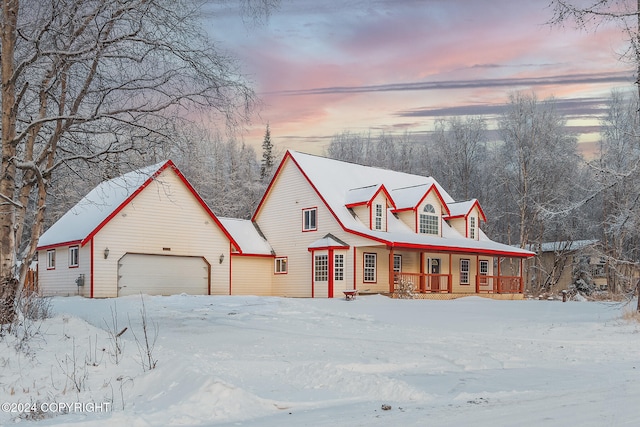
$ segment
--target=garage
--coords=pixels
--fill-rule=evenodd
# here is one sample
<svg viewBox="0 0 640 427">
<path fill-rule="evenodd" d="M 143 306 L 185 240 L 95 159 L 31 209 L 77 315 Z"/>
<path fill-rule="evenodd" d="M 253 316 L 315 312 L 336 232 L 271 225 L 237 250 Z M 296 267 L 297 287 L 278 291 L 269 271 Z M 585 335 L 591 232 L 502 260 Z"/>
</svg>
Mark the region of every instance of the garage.
<svg viewBox="0 0 640 427">
<path fill-rule="evenodd" d="M 203 257 L 140 254 L 126 253 L 118 263 L 118 296 L 145 294 L 152 295 L 171 295 L 184 293 L 195 295 L 207 295 L 209 292 L 210 266 Z"/>
</svg>

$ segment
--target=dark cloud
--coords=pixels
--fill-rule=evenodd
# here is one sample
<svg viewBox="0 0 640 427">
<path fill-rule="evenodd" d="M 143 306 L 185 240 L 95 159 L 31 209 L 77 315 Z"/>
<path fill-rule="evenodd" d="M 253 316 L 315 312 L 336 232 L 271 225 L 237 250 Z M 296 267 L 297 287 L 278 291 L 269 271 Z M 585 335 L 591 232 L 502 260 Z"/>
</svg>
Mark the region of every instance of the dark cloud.
<svg viewBox="0 0 640 427">
<path fill-rule="evenodd" d="M 424 108 L 401 111 L 394 115 L 401 117 L 439 117 L 462 116 L 494 116 L 504 113 L 509 105 L 505 103 L 503 104 L 478 104 L 438 108 Z M 604 98 L 594 97 L 591 98 L 558 99 L 554 101 L 555 107 L 559 112 L 568 116 L 577 116 L 581 117 L 590 116 L 601 116 L 608 106 L 609 98 Z"/>
<path fill-rule="evenodd" d="M 288 90 L 268 93 L 286 96 L 317 95 L 376 92 L 418 91 L 433 90 L 447 90 L 470 89 L 504 87 L 531 87 L 549 85 L 616 83 L 629 83 L 633 82 L 632 72 L 606 72 L 602 73 L 571 74 L 542 77 L 522 78 L 512 78 L 446 81 L 435 81 L 400 83 L 377 85 L 351 86 L 339 86 L 297 90 Z"/>
</svg>

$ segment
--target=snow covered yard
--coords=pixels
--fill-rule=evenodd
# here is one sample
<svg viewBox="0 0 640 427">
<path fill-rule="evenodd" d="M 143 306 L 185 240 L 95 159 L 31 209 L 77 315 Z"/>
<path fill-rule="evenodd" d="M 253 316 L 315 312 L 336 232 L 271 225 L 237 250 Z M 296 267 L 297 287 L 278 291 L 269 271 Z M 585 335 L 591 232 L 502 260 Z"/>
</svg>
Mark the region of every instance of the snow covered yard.
<svg viewBox="0 0 640 427">
<path fill-rule="evenodd" d="M 640 393 L 640 323 L 621 319 L 625 308 L 607 303 L 536 301 L 496 301 L 473 297 L 450 301 L 392 300 L 382 296 L 360 297 L 354 301 L 260 297 L 215 297 L 178 295 L 170 297 L 144 297 L 148 320 L 159 325 L 153 357 L 157 368 L 144 371 L 134 336 L 142 338 L 140 297 L 99 300 L 60 297 L 53 300 L 54 317 L 41 323 L 39 336 L 30 342 L 30 354 L 15 351 L 12 337 L 0 341 L 0 403 L 110 403 L 109 411 L 73 410 L 67 414 L 52 414 L 34 423 L 38 425 L 145 426 L 175 425 L 284 426 L 381 426 L 398 425 L 463 426 L 620 426 L 637 424 Z M 109 330 L 119 332 L 124 328 L 122 354 L 116 362 Z M 27 424 L 17 413 L 0 412 L 0 425 Z M 118 327 L 113 327 L 116 310 Z"/>
</svg>

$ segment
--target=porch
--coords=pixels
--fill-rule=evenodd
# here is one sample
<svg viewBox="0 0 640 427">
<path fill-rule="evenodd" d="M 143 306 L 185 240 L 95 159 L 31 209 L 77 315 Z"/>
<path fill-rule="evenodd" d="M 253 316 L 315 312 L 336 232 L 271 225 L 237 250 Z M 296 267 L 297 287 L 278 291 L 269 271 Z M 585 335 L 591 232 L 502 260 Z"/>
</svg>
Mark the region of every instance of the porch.
<svg viewBox="0 0 640 427">
<path fill-rule="evenodd" d="M 403 283 L 412 285 L 415 293 L 425 294 L 430 293 L 453 293 L 452 282 L 452 274 L 437 274 L 394 272 L 393 281 L 395 290 L 398 283 Z M 475 275 L 475 293 L 479 294 L 483 293 L 496 294 L 523 294 L 523 281 L 521 276 L 499 276 Z M 463 294 L 468 294 L 474 292 L 464 292 Z"/>
<path fill-rule="evenodd" d="M 522 259 L 488 254 L 459 254 L 406 249 L 399 250 L 391 248 L 389 252 L 389 293 L 393 295 L 398 288 L 406 289 L 407 284 L 411 287 L 416 298 L 437 299 L 451 299 L 456 297 L 473 295 L 490 297 L 496 299 L 522 299 L 524 292 L 524 287 Z"/>
</svg>

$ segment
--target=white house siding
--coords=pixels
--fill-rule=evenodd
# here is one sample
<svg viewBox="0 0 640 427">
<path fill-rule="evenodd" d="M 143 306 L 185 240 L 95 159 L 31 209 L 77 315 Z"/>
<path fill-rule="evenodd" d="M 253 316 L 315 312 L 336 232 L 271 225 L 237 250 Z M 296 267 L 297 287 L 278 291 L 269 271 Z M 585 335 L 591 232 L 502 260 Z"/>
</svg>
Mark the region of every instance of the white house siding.
<svg viewBox="0 0 640 427">
<path fill-rule="evenodd" d="M 99 231 L 93 238 L 95 255 L 94 264 L 94 297 L 117 297 L 117 281 L 118 261 L 127 253 L 175 255 L 180 256 L 203 256 L 211 266 L 211 294 L 229 294 L 229 281 L 230 243 L 227 237 L 171 169 L 165 169 L 159 178 L 153 181 Z M 109 255 L 106 260 L 103 255 L 105 248 L 109 248 Z M 220 255 L 224 255 L 223 263 L 219 263 Z"/>
<path fill-rule="evenodd" d="M 370 210 L 368 206 L 366 205 L 360 205 L 352 208 L 352 209 L 356 216 L 366 227 L 371 229 L 370 216 Z"/>
<path fill-rule="evenodd" d="M 38 251 L 39 268 L 38 266 L 38 280 L 39 292 L 45 296 L 69 296 L 78 295 L 87 296 L 89 292 L 90 264 L 91 263 L 89 246 L 79 247 L 79 258 L 78 267 L 69 267 L 69 245 L 52 249 L 56 251 L 56 268 L 52 270 L 47 269 L 47 250 Z M 84 274 L 85 280 L 85 285 L 80 287 L 76 286 L 76 279 L 82 274 Z"/>
<path fill-rule="evenodd" d="M 412 210 L 407 210 L 398 213 L 398 218 L 404 223 L 412 230 L 415 232 L 418 232 L 416 218 L 416 211 Z"/>
<path fill-rule="evenodd" d="M 452 255 L 452 289 L 453 293 L 475 293 L 476 289 L 476 284 L 475 279 L 477 272 L 477 257 L 474 255 Z M 460 269 L 461 259 L 469 259 L 469 285 L 464 285 L 460 283 Z"/>
<path fill-rule="evenodd" d="M 274 274 L 274 257 L 242 256 L 232 255 L 232 295 L 248 295 L 267 296 L 272 295 L 272 281 Z"/>
<path fill-rule="evenodd" d="M 356 276 L 357 288 L 363 293 L 385 293 L 389 292 L 389 251 L 384 247 L 373 247 L 360 247 L 356 248 Z M 376 278 L 375 282 L 364 282 L 364 253 L 376 253 Z"/>
<path fill-rule="evenodd" d="M 461 218 L 455 218 L 446 222 L 453 228 L 462 236 L 467 236 L 466 227 L 466 221 L 464 217 L 459 217 Z"/>
<path fill-rule="evenodd" d="M 288 257 L 288 273 L 284 275 L 273 275 L 273 295 L 295 297 L 311 297 L 312 269 L 313 262 L 312 253 L 308 251 L 309 245 L 330 233 L 351 246 L 364 244 L 369 240 L 345 232 L 294 163 L 289 159 L 285 163 L 272 186 L 272 191 L 266 197 L 255 219 L 262 232 L 273 248 L 277 257 Z M 317 207 L 317 231 L 302 232 L 302 209 Z M 350 289 L 353 285 L 353 253 L 351 249 L 345 255 L 345 286 Z M 358 263 L 357 268 L 362 275 L 362 265 Z M 334 292 L 334 298 L 339 295 Z"/>
<path fill-rule="evenodd" d="M 436 192 L 432 190 L 419 205 L 417 210 L 418 214 L 423 213 L 425 205 L 430 204 L 434 207 L 437 215 L 441 217 L 442 215 L 442 207 L 440 199 L 437 197 Z"/>
<path fill-rule="evenodd" d="M 410 273 L 420 273 L 419 252 L 415 251 L 403 251 L 395 250 L 394 255 L 401 255 L 401 272 Z"/>
</svg>

